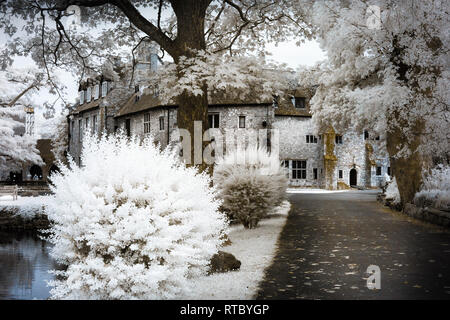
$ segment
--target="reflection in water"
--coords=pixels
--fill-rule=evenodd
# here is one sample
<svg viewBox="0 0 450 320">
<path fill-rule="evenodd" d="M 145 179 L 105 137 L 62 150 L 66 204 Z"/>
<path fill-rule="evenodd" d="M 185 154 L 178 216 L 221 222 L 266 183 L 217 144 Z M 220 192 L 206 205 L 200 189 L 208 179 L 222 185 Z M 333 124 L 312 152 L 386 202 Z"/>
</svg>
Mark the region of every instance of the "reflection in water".
<svg viewBox="0 0 450 320">
<path fill-rule="evenodd" d="M 49 255 L 49 244 L 38 237 L 35 233 L 25 232 L 20 232 L 0 231 L 0 299 L 48 299 L 50 287 L 47 287 L 46 280 L 53 280 L 53 275 L 48 273 L 48 270 L 57 269 L 57 265 Z"/>
</svg>

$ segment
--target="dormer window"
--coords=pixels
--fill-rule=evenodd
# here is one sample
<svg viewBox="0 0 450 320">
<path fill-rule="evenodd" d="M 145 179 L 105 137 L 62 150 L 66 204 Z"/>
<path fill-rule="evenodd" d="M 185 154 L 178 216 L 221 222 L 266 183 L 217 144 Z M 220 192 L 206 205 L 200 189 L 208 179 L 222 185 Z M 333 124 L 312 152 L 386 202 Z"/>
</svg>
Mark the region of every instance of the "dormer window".
<svg viewBox="0 0 450 320">
<path fill-rule="evenodd" d="M 307 100 L 303 97 L 295 97 L 294 102 L 295 108 L 304 109 L 306 106 L 305 100 Z"/>
<path fill-rule="evenodd" d="M 81 106 L 84 102 L 85 93 L 83 90 L 79 92 L 80 95 L 79 96 L 80 102 L 79 102 Z"/>
<path fill-rule="evenodd" d="M 99 91 L 100 89 L 99 84 L 96 84 L 94 87 L 94 97 L 95 101 L 97 99 L 99 99 L 100 92 Z"/>
<path fill-rule="evenodd" d="M 102 97 L 105 97 L 107 95 L 108 83 L 109 82 L 105 81 L 102 84 Z"/>
<path fill-rule="evenodd" d="M 87 91 L 86 96 L 86 102 L 90 102 L 92 97 L 92 91 L 91 87 L 88 87 L 86 93 Z"/>
</svg>

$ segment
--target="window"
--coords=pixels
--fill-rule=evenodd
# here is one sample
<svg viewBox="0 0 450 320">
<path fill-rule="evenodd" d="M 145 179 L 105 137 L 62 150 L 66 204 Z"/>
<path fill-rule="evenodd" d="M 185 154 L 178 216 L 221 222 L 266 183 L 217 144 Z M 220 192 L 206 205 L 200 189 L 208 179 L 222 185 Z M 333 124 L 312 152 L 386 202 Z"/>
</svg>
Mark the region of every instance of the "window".
<svg viewBox="0 0 450 320">
<path fill-rule="evenodd" d="M 95 100 L 99 98 L 99 91 L 100 89 L 99 84 L 96 84 L 94 87 L 94 98 Z"/>
<path fill-rule="evenodd" d="M 273 98 L 272 102 L 273 108 L 276 108 L 274 109 L 278 108 L 279 104 L 279 97 L 274 95 L 273 94 Z"/>
<path fill-rule="evenodd" d="M 95 114 L 93 117 L 93 132 L 96 133 L 97 133 L 97 128 L 98 130 L 97 125 L 97 117 Z"/>
<path fill-rule="evenodd" d="M 213 114 L 208 114 L 208 118 L 209 128 L 219 128 L 219 113 L 211 113 Z"/>
<path fill-rule="evenodd" d="M 79 139 L 78 139 L 80 143 L 82 140 L 82 122 L 81 118 L 78 122 L 79 135 Z"/>
<path fill-rule="evenodd" d="M 144 113 L 144 132 L 145 134 L 150 133 L 150 113 L 146 113 L 145 115 Z"/>
<path fill-rule="evenodd" d="M 239 128 L 245 128 L 245 121 L 246 117 L 244 116 L 239 116 Z"/>
<path fill-rule="evenodd" d="M 105 81 L 102 84 L 102 97 L 105 97 L 107 95 L 108 83 L 109 82 Z"/>
<path fill-rule="evenodd" d="M 131 135 L 131 119 L 126 119 L 125 126 L 127 136 L 130 137 Z"/>
<path fill-rule="evenodd" d="M 90 119 L 89 117 L 85 119 L 85 124 L 86 132 L 89 132 L 90 123 Z"/>
<path fill-rule="evenodd" d="M 381 176 L 381 167 L 376 167 L 376 174 L 377 176 Z"/>
<path fill-rule="evenodd" d="M 387 167 L 387 173 L 390 177 L 391 175 L 391 167 Z"/>
<path fill-rule="evenodd" d="M 306 160 L 292 160 L 292 179 L 306 179 Z"/>
<path fill-rule="evenodd" d="M 164 130 L 164 116 L 160 116 L 159 119 L 159 126 L 160 130 Z"/>
<path fill-rule="evenodd" d="M 88 87 L 86 93 L 86 102 L 90 102 L 92 97 L 92 91 L 91 87 Z"/>
<path fill-rule="evenodd" d="M 344 143 L 342 141 L 342 135 L 336 135 L 335 140 L 336 144 L 340 144 Z"/>
<path fill-rule="evenodd" d="M 365 130 L 364 133 L 364 140 L 367 140 L 369 138 L 369 134 L 367 130 Z"/>
<path fill-rule="evenodd" d="M 155 84 L 153 88 L 153 95 L 154 97 L 158 97 L 159 95 L 159 88 L 158 84 Z"/>
<path fill-rule="evenodd" d="M 343 170 L 339 170 L 338 172 L 339 176 L 338 174 L 340 180 L 341 179 L 343 178 Z"/>
<path fill-rule="evenodd" d="M 79 99 L 80 97 L 80 105 L 82 105 L 84 103 L 85 93 L 83 90 L 79 92 L 80 96 Z"/>
<path fill-rule="evenodd" d="M 376 141 L 380 140 L 380 136 L 378 136 L 380 135 L 376 136 L 375 140 L 378 140 Z"/>
<path fill-rule="evenodd" d="M 140 91 L 139 86 L 140 85 L 136 85 L 135 88 L 135 93 L 138 93 Z"/>
<path fill-rule="evenodd" d="M 305 107 L 305 98 L 303 97 L 295 97 L 295 107 L 298 108 L 304 109 Z"/>
<path fill-rule="evenodd" d="M 317 137 L 313 135 L 306 135 L 306 143 L 317 143 Z"/>
<path fill-rule="evenodd" d="M 318 178 L 318 169 L 317 168 L 313 168 L 313 174 L 314 180 L 317 180 Z"/>
</svg>

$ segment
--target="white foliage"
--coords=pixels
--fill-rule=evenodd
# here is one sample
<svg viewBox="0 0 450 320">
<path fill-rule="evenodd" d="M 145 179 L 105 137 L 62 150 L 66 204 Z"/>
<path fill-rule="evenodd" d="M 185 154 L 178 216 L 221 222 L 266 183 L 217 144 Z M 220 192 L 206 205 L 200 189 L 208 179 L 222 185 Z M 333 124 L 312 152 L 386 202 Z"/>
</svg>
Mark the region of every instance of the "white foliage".
<svg viewBox="0 0 450 320">
<path fill-rule="evenodd" d="M 373 3 L 380 8 L 380 29 L 372 28 L 368 20 L 367 10 L 372 3 L 356 0 L 348 1 L 330 1 L 320 0 L 311 5 L 311 22 L 316 28 L 321 47 L 327 51 L 328 60 L 310 70 L 300 72 L 300 78 L 319 87 L 311 103 L 311 109 L 318 127 L 332 125 L 338 130 L 353 127 L 357 129 L 369 129 L 379 134 L 399 128 L 406 138 L 405 144 L 398 152 L 397 156 L 405 156 L 417 150 L 410 150 L 407 142 L 415 138 L 414 124 L 418 121 L 424 121 L 423 142 L 418 151 L 439 156 L 450 151 L 450 119 L 448 115 L 449 87 L 449 64 L 448 55 L 450 35 L 448 31 L 448 18 L 449 2 L 442 0 L 418 1 L 403 1 L 381 0 Z"/>
<path fill-rule="evenodd" d="M 398 186 L 395 177 L 394 177 L 392 181 L 389 183 L 385 193 L 386 199 L 392 200 L 392 203 L 395 204 L 399 204 L 401 201 L 400 195 L 398 190 Z"/>
<path fill-rule="evenodd" d="M 54 118 L 55 126 L 52 139 L 52 151 L 56 159 L 60 161 L 66 160 L 64 154 L 67 149 L 68 145 L 68 121 L 65 114 L 61 114 L 61 115 Z"/>
<path fill-rule="evenodd" d="M 245 101 L 247 97 L 251 95 L 253 102 L 260 102 L 270 100 L 276 95 L 282 95 L 283 91 L 288 87 L 289 75 L 290 70 L 284 65 L 267 64 L 264 58 L 258 57 L 227 56 L 216 54 L 208 53 L 204 51 L 196 51 L 193 58 L 188 58 L 184 56 L 180 58 L 177 64 L 166 64 L 151 80 L 151 82 L 158 82 L 161 89 L 160 97 L 163 102 L 167 103 L 181 94 L 186 91 L 194 95 L 202 95 L 205 82 L 208 87 L 208 92 L 213 95 L 220 94 L 225 94 L 230 98 L 238 99 Z"/>
<path fill-rule="evenodd" d="M 437 167 L 432 169 L 430 174 L 424 177 L 422 187 L 420 191 L 416 193 L 414 201 L 417 204 L 430 205 L 436 208 L 450 209 L 450 165 L 438 165 Z"/>
<path fill-rule="evenodd" d="M 22 163 L 27 162 L 42 164 L 42 161 L 38 151 L 35 146 L 36 142 L 35 138 L 29 135 L 22 134 L 25 130 L 25 117 L 26 115 L 24 107 L 30 104 L 30 90 L 26 89 L 38 83 L 40 78 L 32 68 L 22 69 L 10 69 L 0 71 L 0 171 L 11 171 L 20 168 Z"/>
<path fill-rule="evenodd" d="M 221 237 L 226 230 L 227 222 L 225 216 L 217 211 L 220 204 L 214 189 L 209 187 L 210 179 L 206 174 L 198 174 L 195 168 L 186 168 L 174 153 L 167 150 L 161 153 L 148 137 L 141 142 L 136 138 L 128 140 L 123 136 L 102 137 L 100 141 L 93 137 L 86 137 L 82 154 L 82 167 L 77 167 L 70 158 L 71 169 L 60 163 L 61 173 L 52 176 L 54 197 L 49 206 L 49 217 L 55 224 L 52 229 L 53 234 L 50 241 L 55 245 L 51 254 L 60 262 L 68 265 L 67 271 L 62 273 L 66 280 L 53 282 L 52 297 L 58 299 L 174 299 L 189 290 L 189 278 L 205 274 L 211 257 L 217 252 L 222 241 Z"/>
<path fill-rule="evenodd" d="M 0 196 L 0 208 L 4 208 L 8 211 L 13 212 L 20 217 L 25 220 L 30 220 L 34 218 L 39 215 L 45 215 L 46 207 L 47 202 L 48 204 L 49 196 L 25 197 L 19 196 L 17 200 L 12 200 L 12 196 Z"/>
<path fill-rule="evenodd" d="M 218 189 L 221 199 L 223 199 L 222 210 L 227 213 L 230 217 L 238 220 L 247 228 L 253 228 L 257 226 L 258 221 L 266 215 L 285 199 L 287 186 L 287 179 L 285 173 L 281 167 L 279 158 L 274 154 L 269 154 L 265 149 L 253 147 L 249 147 L 246 149 L 237 149 L 227 153 L 223 158 L 218 159 L 215 167 L 213 180 L 215 185 Z"/>
</svg>

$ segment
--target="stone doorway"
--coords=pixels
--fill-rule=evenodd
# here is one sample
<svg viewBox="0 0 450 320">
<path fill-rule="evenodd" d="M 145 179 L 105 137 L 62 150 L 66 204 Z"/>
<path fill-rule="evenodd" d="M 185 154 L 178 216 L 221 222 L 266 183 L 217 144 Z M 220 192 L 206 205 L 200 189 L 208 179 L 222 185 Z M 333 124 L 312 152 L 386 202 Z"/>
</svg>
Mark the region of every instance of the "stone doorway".
<svg viewBox="0 0 450 320">
<path fill-rule="evenodd" d="M 357 173 L 356 168 L 355 170 L 354 168 L 350 170 L 349 177 L 350 186 L 357 186 Z"/>
</svg>

